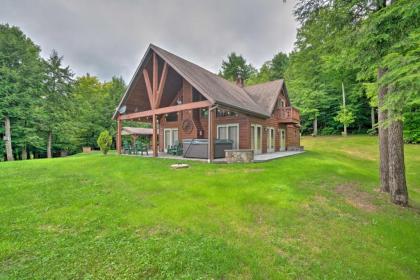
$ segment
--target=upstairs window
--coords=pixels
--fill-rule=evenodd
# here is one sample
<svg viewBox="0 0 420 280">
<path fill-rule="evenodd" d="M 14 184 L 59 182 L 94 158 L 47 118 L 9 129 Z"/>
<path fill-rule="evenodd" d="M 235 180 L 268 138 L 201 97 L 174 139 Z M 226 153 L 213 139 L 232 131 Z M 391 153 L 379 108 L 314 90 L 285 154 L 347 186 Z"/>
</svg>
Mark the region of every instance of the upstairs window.
<svg viewBox="0 0 420 280">
<path fill-rule="evenodd" d="M 208 116 L 208 109 L 203 108 L 198 110 L 200 110 L 200 117 L 203 118 L 207 118 Z"/>
<path fill-rule="evenodd" d="M 285 103 L 283 99 L 279 98 L 277 102 L 277 107 L 280 108 L 285 107 Z"/>
<path fill-rule="evenodd" d="M 219 117 L 236 117 L 237 115 L 237 113 L 232 111 L 221 109 L 216 109 L 216 116 Z"/>
<path fill-rule="evenodd" d="M 178 119 L 178 113 L 174 112 L 175 113 L 169 113 L 165 115 L 165 119 L 167 122 L 171 122 L 179 120 Z"/>
<path fill-rule="evenodd" d="M 193 94 L 192 96 L 193 100 L 191 101 L 196 102 L 206 100 L 206 98 L 202 95 L 194 88 L 193 89 Z"/>
</svg>

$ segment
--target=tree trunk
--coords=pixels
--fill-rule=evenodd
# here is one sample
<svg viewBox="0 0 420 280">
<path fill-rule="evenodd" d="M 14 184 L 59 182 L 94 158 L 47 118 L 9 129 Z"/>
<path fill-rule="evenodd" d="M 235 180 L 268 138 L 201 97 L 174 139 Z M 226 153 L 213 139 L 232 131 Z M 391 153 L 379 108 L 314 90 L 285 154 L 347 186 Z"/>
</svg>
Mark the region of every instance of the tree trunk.
<svg viewBox="0 0 420 280">
<path fill-rule="evenodd" d="M 374 107 L 371 107 L 371 122 L 372 130 L 376 129 L 375 128 L 375 111 Z"/>
<path fill-rule="evenodd" d="M 344 129 L 343 134 L 345 136 L 347 136 L 347 127 L 348 126 L 344 125 Z"/>
<path fill-rule="evenodd" d="M 388 132 L 389 168 L 389 185 L 391 201 L 396 204 L 403 206 L 408 206 L 408 193 L 406 183 L 405 172 L 404 153 L 403 130 L 403 124 L 401 120 L 391 122 L 388 128 Z"/>
<path fill-rule="evenodd" d="M 380 87 L 378 93 L 378 121 L 379 125 L 378 127 L 379 147 L 380 169 L 380 187 L 381 191 L 386 192 L 390 192 L 389 185 L 389 168 L 388 161 L 389 163 L 388 140 L 388 129 L 384 126 L 384 122 L 388 119 L 388 112 L 382 108 L 387 92 L 387 87 Z M 378 68 L 378 81 L 382 77 L 386 70 L 383 68 Z"/>
<path fill-rule="evenodd" d="M 14 160 L 12 147 L 11 130 L 10 124 L 10 120 L 8 116 L 5 116 L 5 141 L 6 157 L 7 161 L 12 161 Z"/>
<path fill-rule="evenodd" d="M 51 130 L 48 134 L 47 152 L 47 158 L 52 158 L 52 134 Z"/>
<path fill-rule="evenodd" d="M 27 147 L 25 143 L 22 147 L 21 155 L 21 159 L 23 160 L 27 160 Z"/>
<path fill-rule="evenodd" d="M 317 124 L 317 115 L 315 114 L 313 122 L 313 136 L 317 136 L 318 127 Z"/>
</svg>

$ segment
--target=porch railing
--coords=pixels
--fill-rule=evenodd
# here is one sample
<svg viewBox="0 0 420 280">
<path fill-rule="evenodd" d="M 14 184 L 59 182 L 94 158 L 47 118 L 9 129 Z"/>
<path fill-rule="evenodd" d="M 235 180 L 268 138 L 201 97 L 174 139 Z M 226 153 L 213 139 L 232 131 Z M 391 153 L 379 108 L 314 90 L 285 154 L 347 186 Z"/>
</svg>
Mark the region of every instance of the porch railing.
<svg viewBox="0 0 420 280">
<path fill-rule="evenodd" d="M 277 112 L 277 117 L 280 118 L 280 122 L 287 123 L 299 123 L 300 121 L 300 114 L 298 110 L 296 108 L 292 107 L 281 107 Z"/>
</svg>

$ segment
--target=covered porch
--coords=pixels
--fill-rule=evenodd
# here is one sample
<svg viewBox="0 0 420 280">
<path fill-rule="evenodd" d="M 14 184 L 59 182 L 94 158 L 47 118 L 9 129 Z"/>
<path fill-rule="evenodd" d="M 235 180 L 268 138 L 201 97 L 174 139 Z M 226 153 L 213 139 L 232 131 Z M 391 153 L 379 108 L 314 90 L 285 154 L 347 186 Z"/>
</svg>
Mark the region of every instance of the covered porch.
<svg viewBox="0 0 420 280">
<path fill-rule="evenodd" d="M 216 110 L 217 106 L 213 106 L 209 101 L 201 101 L 197 102 L 194 102 L 154 109 L 147 111 L 122 115 L 117 116 L 117 151 L 120 155 L 122 152 L 122 137 L 125 133 L 123 132 L 122 123 L 125 120 L 134 120 L 151 123 L 152 128 L 150 129 L 151 133 L 150 137 L 151 139 L 151 152 L 150 156 L 154 157 L 173 158 L 185 158 L 180 155 L 176 156 L 168 154 L 164 143 L 166 142 L 159 134 L 160 129 L 159 124 L 164 116 L 170 113 L 177 113 L 190 110 L 204 108 L 209 112 L 208 117 L 208 137 L 206 138 L 195 139 L 187 138 L 176 138 L 180 145 L 188 139 L 191 142 L 201 140 L 201 141 L 205 140 L 206 151 L 207 159 L 205 160 L 212 162 L 215 158 L 215 148 L 218 143 L 216 137 Z M 187 148 L 183 148 L 188 150 L 192 144 L 188 144 Z M 201 160 L 197 158 L 196 160 Z"/>
<path fill-rule="evenodd" d="M 168 128 L 166 121 L 168 116 L 175 115 L 177 119 L 176 126 L 176 137 L 179 143 L 186 139 L 194 140 L 197 136 L 197 124 L 195 121 L 195 114 L 202 109 L 208 111 L 208 117 L 206 137 L 199 137 L 207 140 L 206 149 L 207 160 L 211 162 L 215 159 L 216 122 L 216 110 L 217 106 L 214 101 L 201 95 L 194 89 L 192 85 L 177 73 L 175 65 L 170 65 L 154 52 L 148 52 L 137 70 L 135 77 L 130 86 L 135 94 L 129 95 L 120 105 L 115 117 L 117 121 L 117 139 L 116 144 L 118 153 L 121 154 L 122 150 L 123 121 L 137 121 L 149 123 L 151 127 L 151 155 L 154 157 L 163 156 L 167 148 L 163 127 Z M 182 135 L 178 135 L 178 129 L 182 127 Z M 164 121 L 166 126 L 161 126 Z"/>
</svg>

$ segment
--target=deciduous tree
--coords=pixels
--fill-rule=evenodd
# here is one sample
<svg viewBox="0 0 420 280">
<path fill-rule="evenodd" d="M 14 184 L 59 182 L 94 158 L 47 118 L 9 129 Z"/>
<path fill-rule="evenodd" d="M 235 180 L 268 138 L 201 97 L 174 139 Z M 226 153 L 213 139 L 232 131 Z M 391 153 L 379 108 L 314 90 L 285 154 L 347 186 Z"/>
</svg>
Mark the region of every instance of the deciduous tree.
<svg viewBox="0 0 420 280">
<path fill-rule="evenodd" d="M 42 60 L 40 56 L 40 48 L 33 43 L 19 28 L 6 24 L 0 26 L 0 116 L 3 121 L 5 138 L 5 148 L 8 160 L 14 160 L 12 148 L 12 143 L 21 153 L 21 157 L 25 159 L 27 155 L 27 146 L 32 145 L 37 146 L 40 140 L 37 134 L 37 130 L 34 126 L 37 122 L 36 118 L 38 114 L 33 114 L 39 106 L 44 77 L 44 72 Z M 14 140 L 12 132 L 19 136 Z"/>
</svg>

